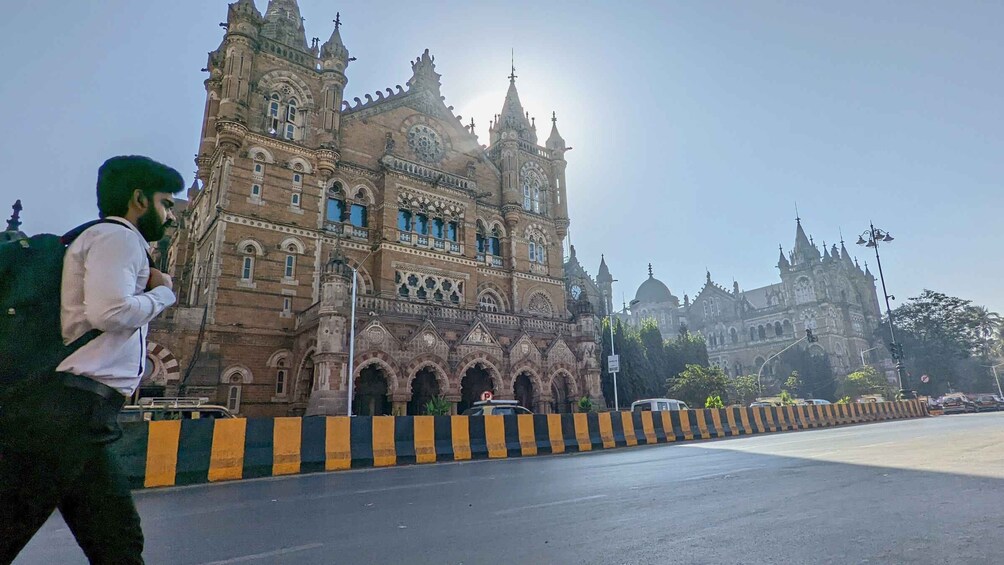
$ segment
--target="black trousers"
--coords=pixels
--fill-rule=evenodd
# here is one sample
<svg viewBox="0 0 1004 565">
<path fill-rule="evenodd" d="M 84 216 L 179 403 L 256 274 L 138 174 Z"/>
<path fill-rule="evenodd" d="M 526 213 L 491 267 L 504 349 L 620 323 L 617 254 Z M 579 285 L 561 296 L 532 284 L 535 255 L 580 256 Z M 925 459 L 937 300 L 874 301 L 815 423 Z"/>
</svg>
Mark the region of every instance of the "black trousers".
<svg viewBox="0 0 1004 565">
<path fill-rule="evenodd" d="M 143 536 L 138 515 L 127 482 L 109 445 L 122 435 L 116 418 L 125 400 L 121 394 L 92 380 L 70 375 L 55 375 L 41 383 L 29 383 L 6 395 L 0 405 L 0 565 L 9 565 L 57 507 L 91 564 L 142 564 Z"/>
</svg>

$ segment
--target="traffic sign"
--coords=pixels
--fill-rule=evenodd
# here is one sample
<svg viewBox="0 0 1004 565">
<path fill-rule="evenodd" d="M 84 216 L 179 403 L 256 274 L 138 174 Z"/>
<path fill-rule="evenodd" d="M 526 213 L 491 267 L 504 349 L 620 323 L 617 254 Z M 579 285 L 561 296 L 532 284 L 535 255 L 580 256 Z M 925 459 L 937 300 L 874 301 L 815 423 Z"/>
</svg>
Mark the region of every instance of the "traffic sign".
<svg viewBox="0 0 1004 565">
<path fill-rule="evenodd" d="M 929 376 L 925 374 L 926 375 L 922 375 L 920 379 L 922 383 L 928 383 L 930 380 Z"/>
<path fill-rule="evenodd" d="M 490 391 L 486 391 L 482 393 L 481 398 L 482 401 L 489 401 L 493 399 L 493 393 Z"/>
<path fill-rule="evenodd" d="M 608 358 L 608 372 L 615 373 L 619 372 L 619 355 L 609 355 Z"/>
</svg>

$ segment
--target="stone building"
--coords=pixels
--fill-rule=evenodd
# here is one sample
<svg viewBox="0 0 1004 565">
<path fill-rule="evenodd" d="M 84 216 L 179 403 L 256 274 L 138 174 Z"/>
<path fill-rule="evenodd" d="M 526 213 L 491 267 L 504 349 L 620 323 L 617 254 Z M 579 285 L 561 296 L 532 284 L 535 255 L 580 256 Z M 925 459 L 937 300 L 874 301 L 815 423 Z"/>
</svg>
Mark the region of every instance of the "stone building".
<svg viewBox="0 0 1004 565">
<path fill-rule="evenodd" d="M 597 321 L 588 302 L 567 299 L 561 248 L 568 229 L 565 145 L 553 116 L 549 138 L 540 144 L 535 123 L 521 105 L 513 71 L 501 110 L 488 129 L 488 145 L 481 145 L 472 120 L 465 124 L 444 101 L 434 58 L 427 50 L 413 61 L 406 84 L 344 102 L 350 58 L 337 21 L 328 41 L 307 41 L 295 0 L 270 0 L 264 16 L 247 0 L 229 5 L 224 39 L 208 57 L 204 119 L 196 161 L 198 181 L 188 192 L 189 204 L 165 254 L 180 300 L 151 330 L 151 367 L 143 392 L 208 397 L 248 416 L 347 412 L 351 323 L 356 325 L 352 374 L 355 383 L 354 414 L 420 414 L 429 398 L 442 396 L 461 411 L 488 389 L 498 398 L 515 399 L 535 411 L 570 411 L 574 399 L 585 396 L 600 402 Z M 352 319 L 352 284 L 357 287 L 356 313 Z"/>
<path fill-rule="evenodd" d="M 731 289 L 715 283 L 709 271 L 703 286 L 694 298 L 684 295 L 682 303 L 663 282 L 655 277 L 650 264 L 648 279 L 639 286 L 635 298 L 618 316 L 636 327 L 645 319 L 654 319 L 665 337 L 676 337 L 682 325 L 705 338 L 711 363 L 722 367 L 730 375 L 756 374 L 768 359 L 805 335 L 805 329 L 811 329 L 819 342 L 806 345 L 811 352 L 826 352 L 837 375 L 844 375 L 861 367 L 861 353 L 874 349 L 871 358 L 880 360 L 880 367 L 895 379 L 895 373 L 882 342 L 873 336 L 882 320 L 874 278 L 867 266 L 863 269 L 852 259 L 843 242 L 828 249 L 824 242 L 822 252 L 806 234 L 799 218 L 797 222 L 794 249 L 787 255 L 781 250 L 777 265 L 781 282 L 758 288 L 742 290 L 738 282 L 733 282 Z M 773 364 L 768 364 L 763 373 L 768 375 L 773 371 Z"/>
</svg>

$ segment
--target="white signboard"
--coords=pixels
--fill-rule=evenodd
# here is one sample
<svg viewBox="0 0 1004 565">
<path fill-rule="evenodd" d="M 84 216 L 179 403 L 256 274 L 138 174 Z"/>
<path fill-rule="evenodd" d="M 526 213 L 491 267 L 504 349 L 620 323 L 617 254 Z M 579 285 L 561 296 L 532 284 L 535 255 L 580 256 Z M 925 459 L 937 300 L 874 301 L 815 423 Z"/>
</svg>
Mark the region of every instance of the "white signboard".
<svg viewBox="0 0 1004 565">
<path fill-rule="evenodd" d="M 608 372 L 615 373 L 619 372 L 619 355 L 612 355 L 608 357 Z"/>
</svg>

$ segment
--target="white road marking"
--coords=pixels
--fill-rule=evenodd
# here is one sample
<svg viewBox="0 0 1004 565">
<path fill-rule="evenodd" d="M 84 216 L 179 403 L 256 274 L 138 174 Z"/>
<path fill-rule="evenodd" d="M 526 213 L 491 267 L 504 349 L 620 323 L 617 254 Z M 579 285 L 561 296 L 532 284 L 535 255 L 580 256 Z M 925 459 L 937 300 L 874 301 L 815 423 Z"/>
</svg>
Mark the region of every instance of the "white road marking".
<svg viewBox="0 0 1004 565">
<path fill-rule="evenodd" d="M 224 565 L 259 560 L 272 557 L 323 547 L 324 543 L 314 543 L 300 546 L 285 548 L 268 552 L 232 558 L 230 559 L 203 563 L 202 565 Z"/>
<path fill-rule="evenodd" d="M 499 516 L 519 512 L 526 510 L 536 509 L 568 504 L 605 498 L 609 495 L 594 495 L 589 496 L 557 501 L 526 506 L 508 509 L 495 512 L 494 514 Z"/>
</svg>

